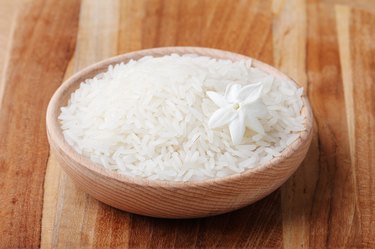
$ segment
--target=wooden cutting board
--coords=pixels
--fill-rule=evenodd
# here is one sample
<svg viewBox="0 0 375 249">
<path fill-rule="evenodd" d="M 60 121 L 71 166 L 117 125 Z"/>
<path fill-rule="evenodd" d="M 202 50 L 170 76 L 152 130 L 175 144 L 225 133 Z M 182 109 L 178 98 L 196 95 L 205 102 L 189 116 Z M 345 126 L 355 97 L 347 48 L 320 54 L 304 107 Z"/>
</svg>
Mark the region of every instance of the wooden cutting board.
<svg viewBox="0 0 375 249">
<path fill-rule="evenodd" d="M 20 0 L 14 1 L 0 0 L 0 64 L 1 68 L 0 95 L 0 216 L 0 248 L 270 248 L 375 248 L 375 2 L 368 0 L 355 1 L 303 0 L 170 0 L 82 0 Z M 312 104 L 316 120 L 316 131 L 308 156 L 294 176 L 278 190 L 255 204 L 232 213 L 210 218 L 189 220 L 169 220 L 149 218 L 123 212 L 100 203 L 75 187 L 56 162 L 53 154 L 49 154 L 45 125 L 45 111 L 50 97 L 63 80 L 89 64 L 111 56 L 139 49 L 173 45 L 202 46 L 229 50 L 254 57 L 276 66 L 304 86 Z"/>
</svg>

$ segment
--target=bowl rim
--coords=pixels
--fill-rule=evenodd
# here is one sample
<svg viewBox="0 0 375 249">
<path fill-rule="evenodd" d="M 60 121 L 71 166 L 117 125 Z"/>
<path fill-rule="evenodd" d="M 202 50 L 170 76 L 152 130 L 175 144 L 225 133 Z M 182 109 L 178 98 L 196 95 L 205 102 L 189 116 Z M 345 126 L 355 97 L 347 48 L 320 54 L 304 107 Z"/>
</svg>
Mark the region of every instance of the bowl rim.
<svg viewBox="0 0 375 249">
<path fill-rule="evenodd" d="M 138 58 L 149 55 L 158 56 L 166 55 L 175 53 L 180 54 L 195 54 L 217 58 L 228 59 L 233 61 L 242 60 L 251 60 L 251 66 L 258 68 L 276 77 L 281 78 L 299 87 L 302 87 L 292 79 L 274 67 L 248 56 L 228 51 L 217 49 L 202 47 L 180 46 L 174 47 L 162 47 L 139 50 L 111 57 L 90 65 L 75 73 L 63 82 L 54 93 L 48 105 L 46 115 L 46 123 L 47 133 L 50 145 L 54 142 L 58 149 L 67 155 L 75 162 L 92 172 L 119 182 L 124 182 L 142 186 L 172 188 L 188 187 L 213 186 L 220 184 L 224 184 L 240 180 L 255 173 L 265 171 L 273 168 L 277 168 L 280 163 L 286 160 L 301 147 L 305 144 L 310 142 L 313 123 L 312 109 L 305 93 L 302 96 L 303 105 L 301 112 L 305 117 L 305 130 L 300 132 L 300 136 L 291 144 L 281 152 L 279 156 L 275 157 L 266 163 L 260 164 L 253 168 L 246 169 L 242 172 L 222 177 L 193 181 L 150 180 L 150 179 L 122 174 L 120 174 L 105 168 L 101 165 L 92 161 L 87 157 L 80 154 L 73 149 L 65 140 L 58 119 L 61 106 L 58 105 L 60 99 L 65 91 L 72 85 L 77 84 L 77 89 L 82 81 L 80 80 L 83 76 L 96 71 L 104 72 L 111 65 L 130 60 L 132 58 Z"/>
</svg>

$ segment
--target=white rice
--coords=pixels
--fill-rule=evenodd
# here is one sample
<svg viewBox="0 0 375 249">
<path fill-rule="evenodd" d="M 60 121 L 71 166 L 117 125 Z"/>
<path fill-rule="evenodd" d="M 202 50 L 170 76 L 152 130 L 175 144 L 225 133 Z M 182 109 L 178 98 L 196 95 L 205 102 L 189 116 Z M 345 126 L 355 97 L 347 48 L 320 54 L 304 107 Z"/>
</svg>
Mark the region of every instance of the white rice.
<svg viewBox="0 0 375 249">
<path fill-rule="evenodd" d="M 77 152 L 84 155 L 106 168 L 126 175 L 151 179 L 178 181 L 201 180 L 240 173 L 247 169 L 260 166 L 278 155 L 289 145 L 298 138 L 300 133 L 304 128 L 304 118 L 300 113 L 303 104 L 301 97 L 303 93 L 302 88 L 296 88 L 292 83 L 275 78 L 260 70 L 250 66 L 249 61 L 232 62 L 228 60 L 220 60 L 194 55 L 181 56 L 174 54 L 163 57 L 145 57 L 136 61 L 109 66 L 108 71 L 84 82 L 80 86 L 72 95 L 67 106 L 61 108 L 60 120 L 65 139 Z M 265 130 L 265 136 L 248 130 L 240 145 L 233 145 L 227 125 L 213 130 L 208 128 L 208 119 L 218 107 L 206 96 L 206 91 L 223 92 L 228 84 L 250 84 L 259 82 L 263 83 L 262 100 L 267 107 L 269 114 L 259 119 Z"/>
</svg>

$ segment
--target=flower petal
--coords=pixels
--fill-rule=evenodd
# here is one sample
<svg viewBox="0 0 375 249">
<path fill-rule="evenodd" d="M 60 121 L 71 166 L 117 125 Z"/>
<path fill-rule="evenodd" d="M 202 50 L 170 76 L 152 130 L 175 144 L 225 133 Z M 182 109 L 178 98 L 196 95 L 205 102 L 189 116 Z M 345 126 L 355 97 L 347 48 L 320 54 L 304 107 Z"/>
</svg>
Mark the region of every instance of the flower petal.
<svg viewBox="0 0 375 249">
<path fill-rule="evenodd" d="M 256 117 L 251 116 L 247 116 L 246 121 L 246 126 L 250 129 L 258 133 L 264 134 L 264 129 L 262 125 Z"/>
<path fill-rule="evenodd" d="M 257 100 L 261 97 L 262 89 L 263 89 L 263 85 L 260 81 L 260 83 L 252 84 L 247 85 L 242 88 L 238 94 L 237 99 L 246 103 L 251 103 Z"/>
<path fill-rule="evenodd" d="M 239 102 L 237 99 L 238 93 L 239 93 L 241 89 L 241 85 L 239 84 L 231 84 L 227 86 L 225 92 L 225 96 L 226 100 L 230 102 L 230 103 Z"/>
<path fill-rule="evenodd" d="M 238 117 L 233 120 L 229 125 L 229 128 L 231 137 L 233 144 L 237 145 L 240 144 L 244 135 L 246 127 L 245 124 L 245 115 L 243 112 L 239 112 L 239 113 Z"/>
<path fill-rule="evenodd" d="M 235 118 L 237 117 L 238 113 L 239 112 L 234 111 L 232 107 L 230 106 L 222 108 L 221 108 L 213 113 L 208 122 L 208 126 L 212 129 L 217 128 L 229 123 L 230 122 Z"/>
<path fill-rule="evenodd" d="M 263 84 L 263 93 L 268 93 L 271 89 L 273 84 L 274 78 L 272 75 L 269 75 L 264 78 L 260 80 Z"/>
<path fill-rule="evenodd" d="M 209 98 L 218 106 L 220 107 L 224 107 L 224 106 L 228 105 L 228 103 L 225 98 L 225 97 L 215 92 L 211 91 L 207 91 L 206 93 Z"/>
</svg>

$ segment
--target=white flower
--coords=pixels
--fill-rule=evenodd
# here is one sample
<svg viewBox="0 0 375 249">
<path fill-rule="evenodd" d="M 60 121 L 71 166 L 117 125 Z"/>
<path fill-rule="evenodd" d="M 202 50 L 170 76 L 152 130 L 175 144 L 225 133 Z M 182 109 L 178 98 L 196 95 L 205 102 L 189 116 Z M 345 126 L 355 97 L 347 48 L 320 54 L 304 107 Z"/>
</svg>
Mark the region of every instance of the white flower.
<svg viewBox="0 0 375 249">
<path fill-rule="evenodd" d="M 257 118 L 266 114 L 267 110 L 264 104 L 261 100 L 261 97 L 263 85 L 261 82 L 256 84 L 250 84 L 242 87 L 240 84 L 227 85 L 224 96 L 212 91 L 208 91 L 207 96 L 221 109 L 219 109 L 213 113 L 208 122 L 209 128 L 214 129 L 229 124 L 229 128 L 233 144 L 240 144 L 245 133 L 246 127 L 258 133 L 264 133 L 264 128 Z"/>
</svg>

